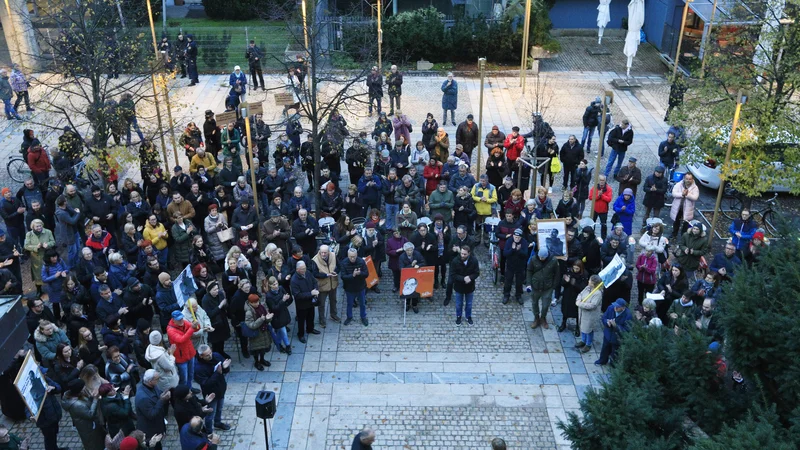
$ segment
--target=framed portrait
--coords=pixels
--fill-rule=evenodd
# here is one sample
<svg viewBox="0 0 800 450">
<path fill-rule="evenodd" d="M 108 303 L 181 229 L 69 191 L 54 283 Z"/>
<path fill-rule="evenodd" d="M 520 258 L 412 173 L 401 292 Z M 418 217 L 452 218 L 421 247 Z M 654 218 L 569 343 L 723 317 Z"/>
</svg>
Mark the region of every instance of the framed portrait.
<svg viewBox="0 0 800 450">
<path fill-rule="evenodd" d="M 29 350 L 26 356 L 14 382 L 16 388 L 25 402 L 27 407 L 37 421 L 47 394 L 47 383 L 38 363 L 35 360 L 32 350 Z"/>
<path fill-rule="evenodd" d="M 400 281 L 401 289 L 400 295 L 403 297 L 409 297 L 416 294 L 423 298 L 432 297 L 433 295 L 435 268 L 434 266 L 425 266 L 417 268 L 407 268 L 401 269 L 401 277 Z"/>
<path fill-rule="evenodd" d="M 567 260 L 567 254 L 566 227 L 564 219 L 546 219 L 537 221 L 537 241 L 539 249 L 544 248 L 548 250 L 550 256 L 554 256 L 558 259 Z"/>
</svg>

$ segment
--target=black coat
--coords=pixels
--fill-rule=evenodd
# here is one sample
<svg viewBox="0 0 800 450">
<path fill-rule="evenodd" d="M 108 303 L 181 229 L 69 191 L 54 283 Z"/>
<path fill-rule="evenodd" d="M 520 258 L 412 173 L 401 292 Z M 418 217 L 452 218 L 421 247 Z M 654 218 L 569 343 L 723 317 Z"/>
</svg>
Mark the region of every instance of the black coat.
<svg viewBox="0 0 800 450">
<path fill-rule="evenodd" d="M 135 408 L 137 419 L 137 428 L 146 434 L 146 439 L 150 439 L 153 435 L 167 432 L 166 431 L 165 419 L 167 415 L 168 403 L 160 399 L 161 390 L 156 387 L 151 388 L 141 382 L 137 387 L 135 399 Z"/>
<path fill-rule="evenodd" d="M 593 103 L 587 107 L 585 111 L 582 119 L 584 127 L 595 127 L 599 125 L 599 116 L 602 112 L 600 107 Z"/>
<path fill-rule="evenodd" d="M 644 196 L 643 205 L 650 208 L 660 208 L 664 207 L 666 194 L 668 187 L 668 183 L 666 177 L 662 176 L 659 179 L 652 174 L 646 178 L 643 187 Z M 650 189 L 655 186 L 655 191 Z"/>
<path fill-rule="evenodd" d="M 224 357 L 215 351 L 212 355 L 211 361 L 207 361 L 197 355 L 195 363 L 195 375 L 194 380 L 197 381 L 201 388 L 204 397 L 214 392 L 215 398 L 220 399 L 224 398 L 227 388 L 227 382 L 225 376 L 231 370 L 223 368 L 221 373 L 217 373 L 214 369 L 217 364 L 224 362 Z"/>
<path fill-rule="evenodd" d="M 631 128 L 623 132 L 623 129 L 618 125 L 608 133 L 607 144 L 613 149 L 619 153 L 623 153 L 627 151 L 628 146 L 632 143 L 634 136 L 634 132 Z M 619 140 L 625 141 L 620 144 Z"/>
<path fill-rule="evenodd" d="M 342 281 L 345 292 L 354 293 L 360 292 L 366 289 L 366 279 L 368 276 L 368 268 L 363 258 L 357 257 L 355 262 L 351 262 L 348 257 L 344 257 L 339 263 L 338 272 Z M 360 273 L 358 275 L 354 275 L 355 269 L 360 269 Z"/>
<path fill-rule="evenodd" d="M 418 231 L 411 236 L 410 241 L 415 247 L 415 252 L 419 252 L 424 259 L 418 263 L 421 266 L 429 266 L 437 264 L 437 258 L 438 246 L 436 237 L 430 233 L 427 233 L 423 238 Z M 400 262 L 402 266 L 403 259 L 401 254 Z M 426 248 L 430 245 L 430 249 Z"/>
<path fill-rule="evenodd" d="M 225 293 L 221 288 L 217 297 L 213 297 L 210 293 L 206 293 L 202 300 L 202 306 L 209 318 L 214 331 L 208 332 L 207 339 L 209 343 L 215 343 L 224 342 L 231 337 L 230 327 L 228 320 L 228 312 L 230 305 L 226 304 L 223 308 L 219 306 L 221 301 L 225 299 Z"/>
<path fill-rule="evenodd" d="M 272 327 L 277 330 L 290 324 L 291 322 L 291 316 L 288 307 L 293 301 L 291 295 L 288 300 L 284 301 L 283 297 L 287 292 L 280 286 L 276 292 L 270 290 L 265 295 L 265 303 L 270 312 L 274 314 L 274 316 L 271 322 Z"/>
<path fill-rule="evenodd" d="M 296 308 L 302 310 L 314 308 L 316 302 L 311 292 L 313 290 L 318 288 L 318 283 L 309 269 L 303 277 L 298 274 L 293 275 L 290 282 L 292 294 L 296 302 Z"/>
<path fill-rule="evenodd" d="M 563 144 L 561 148 L 559 157 L 564 166 L 577 167 L 580 161 L 584 159 L 584 151 L 582 147 L 578 141 L 571 147 L 568 141 Z"/>
<path fill-rule="evenodd" d="M 455 257 L 450 264 L 451 275 L 453 282 L 453 288 L 458 293 L 466 294 L 474 292 L 476 283 L 476 279 L 480 274 L 480 270 L 478 262 L 474 255 L 470 255 L 466 263 L 462 261 L 460 255 Z M 469 283 L 465 283 L 464 279 L 467 275 L 471 278 Z"/>
</svg>

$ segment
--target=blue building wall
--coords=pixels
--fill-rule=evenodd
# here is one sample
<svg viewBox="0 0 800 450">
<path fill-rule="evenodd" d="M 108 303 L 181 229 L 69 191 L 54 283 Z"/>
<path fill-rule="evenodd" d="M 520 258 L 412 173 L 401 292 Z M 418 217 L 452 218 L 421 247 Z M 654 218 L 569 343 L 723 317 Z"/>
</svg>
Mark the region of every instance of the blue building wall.
<svg viewBox="0 0 800 450">
<path fill-rule="evenodd" d="M 597 0 L 556 0 L 554 5 L 549 14 L 554 28 L 596 28 L 597 11 L 597 7 L 599 3 Z M 621 27 L 621 19 L 627 15 L 627 8 L 628 2 L 623 0 L 612 0 L 610 7 L 610 12 L 611 20 L 607 26 L 608 29 Z"/>
<path fill-rule="evenodd" d="M 681 13 L 684 4 L 683 0 L 645 0 L 645 23 L 643 28 L 649 42 L 658 49 L 663 51 L 663 46 L 671 46 L 671 39 L 675 33 L 665 32 L 665 26 L 675 31 L 680 27 Z M 553 24 L 553 28 L 560 29 L 589 28 L 596 28 L 597 8 L 598 0 L 556 0 L 554 7 L 550 11 L 550 18 Z M 610 7 L 611 20 L 608 25 L 608 29 L 621 28 L 622 17 L 627 17 L 628 0 L 612 0 Z"/>
</svg>

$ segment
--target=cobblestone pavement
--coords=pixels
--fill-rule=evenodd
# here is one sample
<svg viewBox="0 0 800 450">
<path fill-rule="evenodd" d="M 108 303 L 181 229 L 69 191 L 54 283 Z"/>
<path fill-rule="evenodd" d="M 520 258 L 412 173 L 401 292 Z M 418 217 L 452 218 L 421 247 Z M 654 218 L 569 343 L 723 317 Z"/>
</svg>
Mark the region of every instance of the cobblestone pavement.
<svg viewBox="0 0 800 450">
<path fill-rule="evenodd" d="M 403 304 L 392 292 L 389 277 L 381 280 L 381 294 L 368 294 L 368 328 L 356 321 L 348 327 L 331 322 L 305 345 L 293 338 L 293 354 L 289 356 L 274 351 L 268 356 L 273 365 L 264 372 L 254 371 L 251 361 L 241 359 L 232 340 L 226 349 L 234 358 L 226 401 L 225 420 L 235 428 L 222 434 L 224 447 L 239 450 L 264 448 L 263 422 L 255 417 L 254 395 L 262 389 L 276 392 L 279 406 L 275 418 L 268 422 L 270 449 L 284 450 L 347 449 L 360 428 L 367 426 L 377 429 L 376 449 L 485 449 L 492 437 L 504 437 L 512 449 L 569 448 L 555 424 L 569 412 L 579 412 L 579 400 L 588 390 L 599 388 L 607 372 L 592 363 L 598 358 L 596 350 L 581 355 L 575 348 L 571 329 L 559 334 L 553 325 L 547 330 L 529 328 L 533 318 L 529 296 L 524 305 L 501 305 L 501 288 L 492 284 L 487 270 L 478 280 L 473 325 L 455 326 L 453 305 L 444 308 L 440 290 L 432 301 L 422 300 L 419 314 L 409 313 L 403 326 Z M 581 117 L 585 106 L 611 84 L 620 68 L 609 64 L 609 71 L 587 72 L 598 67 L 586 65 L 585 71 L 551 72 L 546 64 L 537 96 L 533 77 L 528 79 L 527 95 L 523 96 L 516 77 L 490 77 L 485 81 L 484 134 L 495 124 L 507 132 L 515 124 L 528 131 L 530 112 L 541 109 L 557 133 L 559 145 L 571 134 L 582 135 Z M 669 88 L 650 57 L 643 67 L 642 88 L 632 91 L 616 91 L 612 112 L 616 121 L 628 117 L 637 133 L 628 155 L 637 157 L 645 175 L 656 165 L 656 149 L 666 129 L 662 120 Z M 419 125 L 429 110 L 440 120 L 441 80 L 406 74 L 402 107 L 414 123 L 413 142 L 420 138 Z M 174 91 L 176 120 L 199 120 L 204 109 L 220 110 L 227 89 L 220 86 L 223 76 L 203 76 L 199 87 Z M 476 79 L 458 79 L 460 87 L 456 123 L 463 121 L 467 113 L 477 113 L 480 84 Z M 21 137 L 21 126 L 0 124 L 1 157 L 15 156 Z M 354 107 L 344 113 L 353 131 L 372 129 L 375 118 Z M 280 122 L 280 109 L 274 103 L 272 93 L 251 93 L 251 101 L 264 101 L 265 119 L 271 123 Z M 81 448 L 66 414 L 60 435 L 61 444 Z M 29 423 L 14 425 L 14 430 L 33 437 L 32 449 L 42 449 L 41 436 Z M 179 449 L 173 424 L 164 448 Z M 550 325 L 560 323 L 560 307 L 554 307 L 548 316 Z M 267 83 L 276 87 L 284 77 L 268 77 Z M 560 197 L 560 178 L 556 178 L 553 199 Z M 478 259 L 486 261 L 486 249 L 477 250 Z M 444 127 L 454 140 L 455 127 L 449 124 Z M 55 138 L 50 135 L 44 141 L 54 146 Z M 0 183 L 9 182 L 1 169 Z M 142 105 L 141 114 L 148 115 L 148 105 Z M 640 55 L 649 55 L 646 47 L 640 48 Z M 576 49 L 573 58 L 585 59 Z M 634 223 L 642 221 L 640 210 Z M 186 164 L 181 154 L 177 162 Z M 620 44 L 608 39 L 609 46 Z"/>
</svg>

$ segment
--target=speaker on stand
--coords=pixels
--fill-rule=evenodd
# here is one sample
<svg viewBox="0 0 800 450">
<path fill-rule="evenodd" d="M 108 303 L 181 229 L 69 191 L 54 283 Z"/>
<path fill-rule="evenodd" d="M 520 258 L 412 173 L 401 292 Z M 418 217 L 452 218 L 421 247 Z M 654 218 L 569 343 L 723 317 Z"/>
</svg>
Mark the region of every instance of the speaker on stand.
<svg viewBox="0 0 800 450">
<path fill-rule="evenodd" d="M 276 400 L 275 393 L 271 391 L 259 391 L 255 398 L 256 413 L 257 417 L 263 420 L 266 450 L 269 450 L 269 441 L 270 443 L 267 424 L 267 420 L 274 418 L 276 411 Z"/>
</svg>

